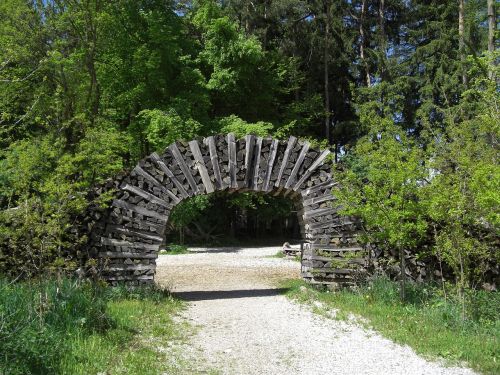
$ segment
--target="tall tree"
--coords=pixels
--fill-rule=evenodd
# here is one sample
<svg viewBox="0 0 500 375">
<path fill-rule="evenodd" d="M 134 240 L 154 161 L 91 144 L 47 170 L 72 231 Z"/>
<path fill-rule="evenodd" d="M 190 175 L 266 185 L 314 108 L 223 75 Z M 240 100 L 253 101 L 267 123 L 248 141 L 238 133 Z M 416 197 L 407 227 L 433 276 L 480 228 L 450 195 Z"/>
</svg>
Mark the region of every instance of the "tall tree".
<svg viewBox="0 0 500 375">
<path fill-rule="evenodd" d="M 487 6 L 488 22 L 488 51 L 492 53 L 495 49 L 495 39 L 496 23 L 495 0 L 488 0 Z"/>
<path fill-rule="evenodd" d="M 371 80 L 369 68 L 367 60 L 365 54 L 365 49 L 366 41 L 367 37 L 365 33 L 365 22 L 367 9 L 367 0 L 362 0 L 360 13 L 359 20 L 359 31 L 360 39 L 359 43 L 360 57 L 361 62 L 364 67 L 365 73 L 366 86 L 369 87 L 371 86 Z"/>
<path fill-rule="evenodd" d="M 330 130 L 331 122 L 330 95 L 329 80 L 330 46 L 330 24 L 331 20 L 330 9 L 330 2 L 327 0 L 324 3 L 324 21 L 325 25 L 324 46 L 324 94 L 325 128 L 325 138 L 330 144 Z"/>
<path fill-rule="evenodd" d="M 458 0 L 459 5 L 458 10 L 458 24 L 459 46 L 459 51 L 461 63 L 462 77 L 462 81 L 463 85 L 467 85 L 467 76 L 465 63 L 466 59 L 465 42 L 465 31 L 464 27 L 465 11 L 465 0 Z"/>
</svg>

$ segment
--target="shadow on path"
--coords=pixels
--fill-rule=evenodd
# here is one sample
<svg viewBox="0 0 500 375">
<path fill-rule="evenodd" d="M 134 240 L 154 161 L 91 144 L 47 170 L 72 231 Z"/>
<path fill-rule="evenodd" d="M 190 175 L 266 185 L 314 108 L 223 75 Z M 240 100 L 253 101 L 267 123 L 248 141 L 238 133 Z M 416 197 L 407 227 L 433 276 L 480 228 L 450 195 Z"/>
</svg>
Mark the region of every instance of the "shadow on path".
<svg viewBox="0 0 500 375">
<path fill-rule="evenodd" d="M 271 288 L 267 289 L 236 290 L 218 291 L 199 291 L 179 292 L 175 292 L 171 294 L 178 298 L 188 301 L 198 301 L 207 300 L 228 299 L 245 298 L 254 297 L 265 297 L 281 295 L 288 291 L 288 288 Z"/>
<path fill-rule="evenodd" d="M 202 250 L 190 249 L 189 252 L 195 254 L 212 253 L 216 254 L 217 253 L 237 253 L 244 249 L 245 248 L 237 247 L 224 247 L 220 248 L 210 248 L 206 250 Z"/>
</svg>

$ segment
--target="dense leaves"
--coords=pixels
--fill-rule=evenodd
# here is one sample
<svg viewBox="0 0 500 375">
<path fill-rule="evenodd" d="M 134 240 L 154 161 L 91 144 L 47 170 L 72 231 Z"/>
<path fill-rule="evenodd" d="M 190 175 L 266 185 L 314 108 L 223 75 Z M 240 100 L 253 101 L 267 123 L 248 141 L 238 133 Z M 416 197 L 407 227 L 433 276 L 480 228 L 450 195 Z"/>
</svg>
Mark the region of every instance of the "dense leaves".
<svg viewBox="0 0 500 375">
<path fill-rule="evenodd" d="M 133 165 L 143 157 L 180 138 L 188 139 L 220 132 L 249 133 L 285 138 L 292 134 L 332 148 L 337 161 L 345 160 L 344 193 L 347 211 L 364 217 L 369 240 L 382 242 L 394 250 L 433 251 L 466 280 L 478 280 L 488 264 L 495 262 L 494 249 L 498 239 L 498 96 L 495 21 L 488 29 L 486 1 L 468 0 L 462 12 L 457 1 L 389 0 L 270 0 L 190 1 L 158 0 L 7 0 L 0 2 L 0 228 L 0 272 L 28 276 L 51 269 L 72 268 L 71 246 L 85 240 L 71 231 L 74 217 L 89 204 L 85 197 L 89 187 Z M 171 223 L 177 227 L 201 228 L 205 233 L 216 225 L 232 225 L 204 213 L 216 206 L 243 212 L 262 212 L 282 218 L 282 203 L 247 195 L 236 198 L 199 198 L 177 210 Z M 259 228 L 269 225 L 262 217 L 255 219 Z"/>
</svg>

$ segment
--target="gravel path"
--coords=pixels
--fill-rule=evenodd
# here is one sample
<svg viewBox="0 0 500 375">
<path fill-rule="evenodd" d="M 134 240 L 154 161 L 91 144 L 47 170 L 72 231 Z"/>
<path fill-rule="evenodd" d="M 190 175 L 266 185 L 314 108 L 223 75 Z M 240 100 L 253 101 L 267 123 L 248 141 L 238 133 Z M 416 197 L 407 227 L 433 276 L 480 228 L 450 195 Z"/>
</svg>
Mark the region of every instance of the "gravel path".
<svg viewBox="0 0 500 375">
<path fill-rule="evenodd" d="M 181 297 L 189 301 L 188 307 L 182 316 L 198 328 L 191 341 L 188 355 L 198 358 L 196 371 L 214 367 L 223 374 L 301 374 L 305 375 L 326 374 L 402 374 L 407 375 L 422 374 L 475 374 L 471 370 L 457 367 L 448 368 L 439 363 L 428 361 L 418 356 L 408 347 L 397 345 L 375 333 L 361 328 L 351 323 L 329 319 L 312 313 L 308 307 L 299 305 L 287 299 L 276 288 L 276 282 L 284 278 L 299 277 L 300 263 L 290 260 L 270 257 L 279 250 L 275 247 L 261 248 L 192 249 L 194 254 L 160 256 L 158 260 L 157 279 L 160 284 L 167 286 Z"/>
</svg>

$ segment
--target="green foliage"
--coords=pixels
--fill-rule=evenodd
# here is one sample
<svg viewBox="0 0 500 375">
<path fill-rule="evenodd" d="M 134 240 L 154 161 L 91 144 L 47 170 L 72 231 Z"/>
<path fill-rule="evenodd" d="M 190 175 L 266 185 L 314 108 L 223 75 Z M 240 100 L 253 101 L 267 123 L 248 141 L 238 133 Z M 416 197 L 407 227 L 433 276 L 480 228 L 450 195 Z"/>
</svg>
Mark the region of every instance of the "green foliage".
<svg viewBox="0 0 500 375">
<path fill-rule="evenodd" d="M 184 201 L 180 204 L 175 207 L 171 214 L 170 219 L 173 226 L 178 228 L 185 226 L 198 218 L 202 215 L 204 210 L 209 206 L 210 200 L 210 196 L 206 195 L 202 195 L 200 196 L 196 196 Z"/>
<path fill-rule="evenodd" d="M 397 284 L 384 278 L 376 278 L 356 291 L 342 290 L 338 292 L 318 291 L 300 281 L 290 282 L 282 286 L 287 287 L 289 296 L 304 303 L 311 304 L 315 301 L 321 301 L 324 307 L 316 312 L 334 314 L 337 319 L 350 319 L 353 313 L 356 317 L 355 321 L 379 332 L 386 337 L 413 348 L 418 353 L 443 358 L 453 363 L 466 362 L 469 366 L 486 374 L 494 374 L 499 372 L 500 314 L 498 307 L 500 303 L 500 296 L 497 292 L 471 291 L 465 297 L 466 320 L 462 317 L 463 299 L 450 292 L 446 298 L 438 286 L 413 284 L 407 285 L 407 298 L 405 303 L 400 302 Z"/>
<path fill-rule="evenodd" d="M 138 120 L 138 124 L 141 124 L 141 130 L 138 136 L 145 136 L 149 143 L 153 148 L 153 150 L 160 151 L 177 140 L 185 139 L 190 140 L 195 137 L 201 128 L 201 124 L 191 118 L 183 119 L 177 112 L 172 108 L 165 112 L 156 109 L 154 110 L 144 110 L 139 113 Z"/>
<path fill-rule="evenodd" d="M 445 127 L 436 129 L 432 122 L 427 122 L 422 128 L 418 137 L 387 120 L 377 116 L 376 111 L 365 105 L 360 107 L 361 120 L 369 134 L 358 141 L 357 145 L 345 159 L 347 169 L 342 174 L 342 188 L 337 194 L 344 205 L 346 214 L 356 215 L 362 218 L 366 227 L 366 240 L 383 247 L 388 245 L 393 248 L 411 250 L 418 253 L 426 245 L 430 245 L 439 259 L 452 268 L 460 287 L 477 287 L 485 281 L 484 275 L 500 261 L 496 246 L 500 200 L 500 173 L 495 145 L 498 141 L 500 128 L 499 97 L 495 81 L 484 77 L 491 64 L 489 58 L 482 58 L 471 63 L 469 89 L 463 92 L 461 101 L 456 105 L 440 109 L 439 113 Z"/>
<path fill-rule="evenodd" d="M 251 134 L 263 137 L 268 136 L 271 132 L 273 128 L 273 124 L 261 121 L 254 123 L 249 123 L 234 115 L 229 116 L 219 120 L 220 132 L 223 133 L 234 133 L 237 138 L 241 138 L 248 134 Z"/>
<path fill-rule="evenodd" d="M 486 53 L 488 35 L 485 1 L 466 0 L 462 49 L 458 32 L 458 3 L 433 0 L 390 0 L 362 8 L 362 1 L 335 1 L 276 0 L 264 2 L 202 0 L 189 2 L 156 0 L 76 1 L 4 1 L 0 2 L 0 232 L 0 271 L 16 276 L 51 272 L 59 263 L 74 267 L 70 256 L 73 245 L 86 240 L 70 232 L 75 216 L 91 203 L 84 198 L 90 186 L 134 166 L 139 159 L 177 140 L 231 131 L 240 136 L 250 133 L 282 139 L 294 135 L 332 149 L 337 160 L 344 157 L 346 168 L 341 198 L 348 213 L 364 217 L 368 239 L 387 248 L 419 252 L 430 249 L 455 270 L 464 286 L 480 284 L 484 271 L 499 263 L 494 247 L 498 231 L 498 87 L 494 77 L 498 77 L 498 52 Z M 268 227 L 274 219 L 284 218 L 285 205 L 252 195 L 214 201 L 198 201 L 179 206 L 172 215 L 175 228 L 198 224 L 204 233 L 236 222 L 240 214 Z M 210 204 L 225 215 L 205 215 Z"/>
<path fill-rule="evenodd" d="M 437 228 L 435 248 L 438 255 L 443 257 L 454 270 L 464 288 L 481 280 L 482 273 L 487 269 L 489 260 L 497 263 L 500 259 L 495 244 L 498 233 L 500 212 L 500 168 L 498 164 L 498 154 L 495 147 L 500 135 L 500 116 L 499 107 L 500 101 L 495 82 L 484 78 L 480 78 L 471 82 L 471 88 L 463 93 L 463 102 L 458 106 L 445 112 L 448 125 L 443 132 L 429 132 L 432 157 L 430 165 L 433 174 L 431 182 L 423 190 L 421 199 L 428 208 L 428 216 L 434 221 Z M 466 118 L 460 121 L 452 120 L 463 116 L 464 108 L 470 108 L 471 96 L 476 104 L 475 114 L 470 112 Z"/>
<path fill-rule="evenodd" d="M 361 217 L 368 230 L 369 241 L 376 243 L 387 243 L 396 249 L 414 249 L 421 239 L 426 230 L 427 224 L 424 218 L 425 209 L 418 200 L 419 189 L 426 176 L 426 170 L 423 163 L 425 159 L 422 151 L 404 132 L 389 121 L 381 119 L 372 114 L 364 119 L 370 129 L 370 133 L 359 141 L 349 158 L 350 168 L 343 173 L 341 180 L 342 187 L 338 193 L 338 197 L 345 207 L 344 213 Z"/>
</svg>

